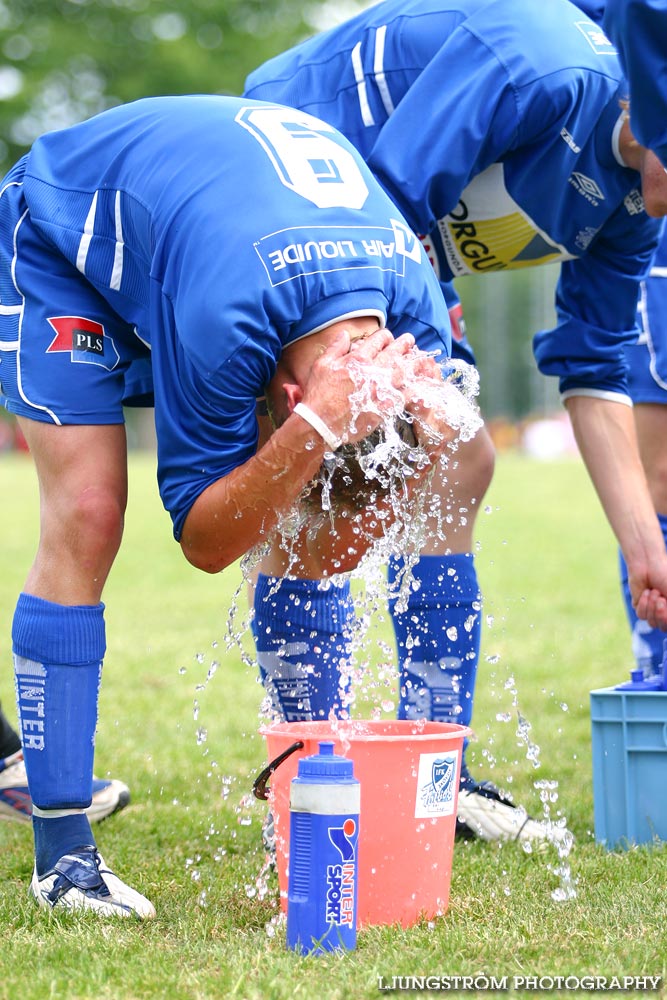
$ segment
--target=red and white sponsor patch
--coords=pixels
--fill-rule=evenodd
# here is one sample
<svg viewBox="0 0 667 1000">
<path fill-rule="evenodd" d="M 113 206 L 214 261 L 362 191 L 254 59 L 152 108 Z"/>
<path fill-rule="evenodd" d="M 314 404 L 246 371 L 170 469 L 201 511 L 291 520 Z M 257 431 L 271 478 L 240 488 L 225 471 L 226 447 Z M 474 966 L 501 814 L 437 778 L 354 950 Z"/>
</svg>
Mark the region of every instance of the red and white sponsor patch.
<svg viewBox="0 0 667 1000">
<path fill-rule="evenodd" d="M 56 335 L 47 349 L 47 353 L 60 352 L 70 352 L 74 350 L 83 350 L 99 354 L 104 354 L 104 326 L 98 322 L 82 317 L 65 316 L 47 318 L 49 324 L 55 331 Z"/>
</svg>

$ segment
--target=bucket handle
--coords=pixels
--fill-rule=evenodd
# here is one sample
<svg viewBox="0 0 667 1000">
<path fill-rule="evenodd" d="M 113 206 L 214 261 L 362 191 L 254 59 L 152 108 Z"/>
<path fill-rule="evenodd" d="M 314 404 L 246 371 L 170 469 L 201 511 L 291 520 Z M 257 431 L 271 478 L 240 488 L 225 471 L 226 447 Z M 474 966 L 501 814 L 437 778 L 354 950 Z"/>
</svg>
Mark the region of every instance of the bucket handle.
<svg viewBox="0 0 667 1000">
<path fill-rule="evenodd" d="M 266 784 L 273 773 L 280 765 L 286 759 L 297 750 L 302 749 L 305 745 L 303 741 L 297 740 L 273 760 L 262 770 L 253 783 L 252 790 L 255 797 L 261 800 L 268 800 L 270 789 L 267 789 Z"/>
</svg>

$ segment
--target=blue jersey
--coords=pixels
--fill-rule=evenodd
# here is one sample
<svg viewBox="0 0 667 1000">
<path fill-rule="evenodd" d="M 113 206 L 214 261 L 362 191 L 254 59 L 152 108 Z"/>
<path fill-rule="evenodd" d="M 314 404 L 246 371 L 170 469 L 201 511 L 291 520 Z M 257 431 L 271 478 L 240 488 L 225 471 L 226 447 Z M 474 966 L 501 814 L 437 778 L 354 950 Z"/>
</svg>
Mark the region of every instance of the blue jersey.
<svg viewBox="0 0 667 1000">
<path fill-rule="evenodd" d="M 599 27 L 566 0 L 511 0 L 385 0 L 339 26 L 271 60 L 247 78 L 247 95 L 280 101 L 310 111 L 335 125 L 355 144 L 414 229 L 422 235 L 442 282 L 462 276 L 560 262 L 560 278 L 556 296 L 557 327 L 537 334 L 533 345 L 540 370 L 560 377 L 561 390 L 625 396 L 627 390 L 621 345 L 635 338 L 637 290 L 656 243 L 659 224 L 644 212 L 637 173 L 623 166 L 618 149 L 621 100 L 627 92 L 615 50 Z"/>
<path fill-rule="evenodd" d="M 589 18 L 598 24 L 602 24 L 605 11 L 605 0 L 571 0 L 579 9 L 586 13 Z"/>
<path fill-rule="evenodd" d="M 626 65 L 629 57 L 637 59 L 630 78 L 632 131 L 642 132 L 643 144 L 652 147 L 667 161 L 667 2 L 637 4 L 635 16 L 639 16 L 640 22 L 631 26 L 627 19 L 621 24 L 621 15 L 627 16 L 629 4 L 607 0 L 575 0 L 577 5 L 599 23 L 607 24 L 617 43 Z M 636 343 L 625 347 L 624 353 L 628 368 L 629 393 L 634 403 L 648 403 L 667 404 L 667 231 L 663 223 L 661 242 L 656 252 L 648 275 L 641 285 L 638 306 L 639 336 Z M 641 57 L 632 40 L 639 41 L 642 31 L 649 33 L 640 41 Z M 611 18 L 605 19 L 607 4 L 611 11 Z M 661 136 L 665 139 L 660 150 Z"/>
<path fill-rule="evenodd" d="M 257 441 L 255 400 L 262 395 L 285 345 L 346 317 L 373 314 L 396 335 L 410 330 L 425 349 L 449 353 L 449 322 L 433 271 L 420 244 L 352 146 L 327 125 L 301 113 L 233 98 L 201 96 L 148 99 L 108 111 L 77 126 L 44 135 L 5 180 L 0 199 L 5 247 L 0 283 L 6 315 L 0 317 L 0 334 L 19 355 L 15 394 L 2 383 L 11 408 L 38 418 L 59 420 L 57 411 L 40 400 L 37 376 L 32 400 L 26 351 L 39 355 L 31 370 L 62 363 L 63 380 L 76 368 L 67 361 L 86 361 L 110 379 L 125 355 L 120 339 L 151 347 L 161 492 L 179 537 L 186 514 L 199 492 L 253 455 Z M 91 287 L 112 316 L 119 345 L 74 302 L 64 318 L 54 275 L 54 253 L 69 269 L 60 283 L 68 296 L 79 282 L 88 310 Z M 97 419 L 103 404 L 102 387 L 81 403 L 71 389 L 63 406 L 79 406 L 77 422 L 113 422 L 114 414 Z M 50 387 L 61 377 L 52 366 L 44 378 Z M 38 304 L 48 299 L 46 316 Z"/>
<path fill-rule="evenodd" d="M 619 49 L 621 59 L 629 80 L 633 133 L 641 143 L 655 151 L 667 167 L 667 0 L 606 0 L 604 19 L 605 28 Z"/>
</svg>

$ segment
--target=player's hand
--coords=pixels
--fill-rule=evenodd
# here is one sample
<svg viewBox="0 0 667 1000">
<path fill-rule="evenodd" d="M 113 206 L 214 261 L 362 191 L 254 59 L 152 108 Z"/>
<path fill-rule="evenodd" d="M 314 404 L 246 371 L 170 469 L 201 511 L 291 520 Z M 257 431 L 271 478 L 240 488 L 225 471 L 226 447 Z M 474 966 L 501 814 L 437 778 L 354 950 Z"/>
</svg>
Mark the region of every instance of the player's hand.
<svg viewBox="0 0 667 1000">
<path fill-rule="evenodd" d="M 351 343 L 348 332 L 342 333 L 322 354 L 315 363 L 304 390 L 303 402 L 314 410 L 343 443 L 359 441 L 378 427 L 385 417 L 404 408 L 404 389 L 409 372 L 404 367 L 404 360 L 414 347 L 414 338 L 409 333 L 396 338 L 387 330 L 381 329 Z"/>
<path fill-rule="evenodd" d="M 644 589 L 637 601 L 633 603 L 634 608 L 637 615 L 640 619 L 646 620 L 651 627 L 659 629 L 663 631 L 667 631 L 667 599 L 660 591 L 653 589 Z"/>
<path fill-rule="evenodd" d="M 655 546 L 648 549 L 645 555 L 639 558 L 635 555 L 630 558 L 626 555 L 626 561 L 628 572 L 628 580 L 633 606 L 638 617 L 653 627 L 667 632 L 667 553 L 662 545 L 661 550 L 656 552 Z"/>
</svg>

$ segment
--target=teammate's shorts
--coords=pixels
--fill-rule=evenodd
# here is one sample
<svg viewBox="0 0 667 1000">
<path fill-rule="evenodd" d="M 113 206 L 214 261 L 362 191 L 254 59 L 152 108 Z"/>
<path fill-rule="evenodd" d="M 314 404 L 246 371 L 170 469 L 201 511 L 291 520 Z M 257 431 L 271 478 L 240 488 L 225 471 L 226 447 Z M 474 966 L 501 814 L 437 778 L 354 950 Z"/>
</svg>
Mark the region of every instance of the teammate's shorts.
<svg viewBox="0 0 667 1000">
<path fill-rule="evenodd" d="M 666 268 L 654 268 L 651 276 L 642 283 L 638 313 L 639 324 L 641 333 L 637 343 L 625 348 L 625 356 L 628 367 L 628 377 L 629 393 L 634 403 L 655 403 L 667 405 L 667 272 L 663 275 L 659 274 Z"/>
<path fill-rule="evenodd" d="M 146 359 L 150 354 L 131 326 L 120 319 L 108 303 L 65 258 L 46 241 L 33 224 L 23 196 L 23 160 L 5 178 L 0 189 L 0 403 L 12 412 L 39 421 L 60 424 L 122 424 L 126 371 L 134 360 Z"/>
</svg>

